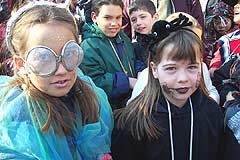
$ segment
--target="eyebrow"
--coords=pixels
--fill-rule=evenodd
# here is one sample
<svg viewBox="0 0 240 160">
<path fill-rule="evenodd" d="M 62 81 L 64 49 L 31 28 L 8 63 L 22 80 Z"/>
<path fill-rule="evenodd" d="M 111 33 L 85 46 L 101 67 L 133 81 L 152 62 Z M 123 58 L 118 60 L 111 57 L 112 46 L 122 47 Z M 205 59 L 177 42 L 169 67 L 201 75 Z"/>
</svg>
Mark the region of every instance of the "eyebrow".
<svg viewBox="0 0 240 160">
<path fill-rule="evenodd" d="M 105 14 L 107 15 L 103 15 L 103 17 L 119 17 L 124 15 L 120 14 L 116 16 L 111 15 L 109 14 Z"/>
<path fill-rule="evenodd" d="M 166 64 L 161 67 L 173 66 L 171 65 L 176 65 L 176 63 L 168 63 L 170 64 Z M 191 65 L 195 64 L 200 65 L 202 63 L 197 62 L 195 63 L 191 63 L 187 65 Z"/>
</svg>

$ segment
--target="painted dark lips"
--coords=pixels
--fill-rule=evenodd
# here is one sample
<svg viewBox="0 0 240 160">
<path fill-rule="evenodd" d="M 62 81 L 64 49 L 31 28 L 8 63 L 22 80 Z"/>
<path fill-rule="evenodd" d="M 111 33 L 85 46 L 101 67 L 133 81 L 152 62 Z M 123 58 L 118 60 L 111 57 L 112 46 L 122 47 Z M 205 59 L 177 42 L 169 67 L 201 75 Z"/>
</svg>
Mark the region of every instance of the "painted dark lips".
<svg viewBox="0 0 240 160">
<path fill-rule="evenodd" d="M 177 92 L 181 94 L 184 94 L 188 92 L 189 88 L 187 87 L 183 87 L 185 88 L 180 88 L 176 89 Z"/>
</svg>

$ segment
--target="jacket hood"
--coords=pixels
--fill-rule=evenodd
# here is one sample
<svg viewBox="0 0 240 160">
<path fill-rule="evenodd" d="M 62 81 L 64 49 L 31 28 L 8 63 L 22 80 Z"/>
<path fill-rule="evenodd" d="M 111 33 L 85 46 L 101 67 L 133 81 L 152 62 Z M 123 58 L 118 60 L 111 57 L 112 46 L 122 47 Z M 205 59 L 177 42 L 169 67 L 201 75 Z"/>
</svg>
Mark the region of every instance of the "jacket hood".
<svg viewBox="0 0 240 160">
<path fill-rule="evenodd" d="M 82 30 L 83 34 L 82 33 L 83 40 L 87 39 L 88 38 L 93 38 L 106 39 L 110 39 L 111 41 L 115 41 L 117 43 L 121 43 L 123 37 L 127 37 L 124 33 L 123 31 L 120 31 L 115 37 L 111 38 L 107 37 L 101 30 L 98 26 L 97 24 L 93 23 L 91 24 L 85 23 L 83 26 Z"/>
</svg>

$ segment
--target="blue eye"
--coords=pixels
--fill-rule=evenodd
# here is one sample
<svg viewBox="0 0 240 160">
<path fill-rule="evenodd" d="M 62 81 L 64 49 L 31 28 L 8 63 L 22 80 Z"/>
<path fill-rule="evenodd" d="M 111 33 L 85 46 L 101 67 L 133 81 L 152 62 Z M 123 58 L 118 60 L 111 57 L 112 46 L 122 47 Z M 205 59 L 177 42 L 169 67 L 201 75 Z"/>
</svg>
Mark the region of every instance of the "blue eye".
<svg viewBox="0 0 240 160">
<path fill-rule="evenodd" d="M 195 65 L 191 65 L 192 66 L 188 66 L 190 67 L 188 68 L 195 69 L 199 67 Z"/>
<path fill-rule="evenodd" d="M 169 67 L 165 68 L 165 70 L 170 71 L 176 70 L 176 67 Z"/>
</svg>

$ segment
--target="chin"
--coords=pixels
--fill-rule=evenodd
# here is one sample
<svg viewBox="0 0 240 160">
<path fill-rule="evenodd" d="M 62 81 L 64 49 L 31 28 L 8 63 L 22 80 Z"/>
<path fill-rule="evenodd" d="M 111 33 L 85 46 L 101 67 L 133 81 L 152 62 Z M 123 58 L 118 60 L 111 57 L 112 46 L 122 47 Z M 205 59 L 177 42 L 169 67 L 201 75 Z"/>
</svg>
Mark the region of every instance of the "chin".
<svg viewBox="0 0 240 160">
<path fill-rule="evenodd" d="M 107 37 L 113 38 L 114 37 L 118 34 L 116 33 L 110 33 L 112 34 L 108 34 Z"/>
<path fill-rule="evenodd" d="M 54 97 L 60 97 L 65 96 L 68 92 L 69 94 L 70 89 L 66 89 L 68 90 L 63 90 L 61 91 L 59 90 L 55 92 L 49 93 L 47 94 Z"/>
</svg>

